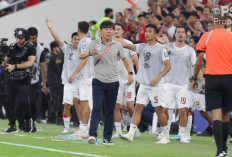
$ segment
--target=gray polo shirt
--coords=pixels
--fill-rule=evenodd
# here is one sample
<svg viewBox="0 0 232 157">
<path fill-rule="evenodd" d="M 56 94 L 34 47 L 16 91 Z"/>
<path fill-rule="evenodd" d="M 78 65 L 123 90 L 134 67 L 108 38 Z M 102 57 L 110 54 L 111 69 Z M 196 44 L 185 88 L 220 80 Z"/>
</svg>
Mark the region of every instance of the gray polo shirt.
<svg viewBox="0 0 232 157">
<path fill-rule="evenodd" d="M 111 43 L 110 41 L 111 46 L 106 54 L 98 64 L 94 67 L 94 73 L 93 77 L 104 83 L 108 83 L 117 82 L 118 80 L 117 58 L 118 55 L 121 59 L 127 58 L 126 57 L 123 48 L 120 42 L 116 41 L 112 39 Z M 101 38 L 98 38 L 89 43 L 89 44 L 84 51 L 88 52 L 93 49 L 98 47 L 99 43 L 102 43 L 98 55 L 96 55 L 92 56 L 95 64 L 105 51 L 107 48 L 109 46 L 102 42 Z"/>
</svg>

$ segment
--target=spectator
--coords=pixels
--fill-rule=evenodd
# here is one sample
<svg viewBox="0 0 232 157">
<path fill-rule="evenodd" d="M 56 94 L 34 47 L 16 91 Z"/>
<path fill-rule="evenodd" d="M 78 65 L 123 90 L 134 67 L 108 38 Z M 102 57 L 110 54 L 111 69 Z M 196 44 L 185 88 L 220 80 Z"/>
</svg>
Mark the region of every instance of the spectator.
<svg viewBox="0 0 232 157">
<path fill-rule="evenodd" d="M 97 22 L 93 20 L 94 21 L 90 21 L 89 24 L 89 32 L 87 33 L 87 37 L 91 38 L 92 39 L 91 33 L 91 29 L 90 28 L 97 23 Z"/>
<path fill-rule="evenodd" d="M 7 1 L 3 0 L 0 0 L 0 17 L 4 16 L 8 14 L 12 13 L 10 6 L 9 8 L 4 8 L 10 5 Z"/>
<path fill-rule="evenodd" d="M 195 25 L 199 17 L 197 13 L 198 12 L 192 11 L 190 14 L 189 18 L 188 19 L 188 24 L 191 31 L 192 32 L 196 31 L 195 30 Z"/>
<path fill-rule="evenodd" d="M 226 28 L 228 30 L 231 32 L 232 32 L 232 17 L 228 15 L 227 17 Z"/>
<path fill-rule="evenodd" d="M 104 21 L 113 19 L 113 9 L 109 8 L 106 8 L 105 11 L 105 17 L 100 21 L 96 24 L 91 27 L 91 35 L 92 39 L 96 38 L 98 34 L 98 32 L 97 32 L 100 27 L 101 23 Z"/>
<path fill-rule="evenodd" d="M 199 20 L 198 20 L 195 25 L 195 30 L 194 35 L 200 37 L 204 34 L 203 21 Z"/>
<path fill-rule="evenodd" d="M 123 20 L 123 14 L 121 12 L 117 12 L 116 15 L 116 19 L 115 23 L 119 23 L 122 24 Z"/>
<path fill-rule="evenodd" d="M 180 18 L 176 16 L 174 19 L 173 23 L 175 27 L 179 26 L 180 24 L 179 19 Z"/>
<path fill-rule="evenodd" d="M 156 26 L 159 30 L 160 32 L 162 28 L 162 25 L 161 25 L 163 21 L 162 17 L 159 15 L 155 15 L 154 14 L 153 19 L 151 24 L 157 25 Z"/>
<path fill-rule="evenodd" d="M 131 40 L 133 43 L 139 40 L 139 29 L 137 16 L 136 18 L 135 16 L 133 17 L 129 20 L 129 22 L 131 26 Z"/>
<path fill-rule="evenodd" d="M 139 34 L 139 40 L 143 43 L 147 42 L 146 41 L 145 37 L 145 33 L 147 22 L 147 18 L 145 14 L 140 14 L 138 17 L 139 27 L 140 25 Z"/>
<path fill-rule="evenodd" d="M 22 2 L 18 4 L 17 3 L 17 7 L 16 11 L 20 10 L 24 8 L 25 8 L 26 4 L 26 2 Z M 8 1 L 10 4 L 16 2 L 20 0 L 8 0 Z M 11 10 L 14 11 L 15 6 L 13 6 L 12 5 Z"/>
<path fill-rule="evenodd" d="M 212 21 L 208 22 L 207 26 L 207 30 L 210 31 L 214 30 L 214 25 Z"/>
<path fill-rule="evenodd" d="M 187 20 L 189 16 L 189 13 L 187 11 L 183 11 L 180 13 L 179 20 L 180 24 L 184 26 L 186 30 L 186 31 L 190 30 L 190 29 L 187 23 Z"/>
<path fill-rule="evenodd" d="M 172 42 L 174 41 L 173 37 L 175 33 L 176 28 L 173 23 L 174 17 L 175 17 L 174 14 L 170 13 L 171 14 L 167 14 L 165 19 L 166 25 L 166 27 L 162 28 L 161 31 L 160 35 L 163 34 L 164 34 L 164 36 L 167 42 L 170 43 L 168 42 Z"/>
<path fill-rule="evenodd" d="M 40 0 L 27 0 L 26 7 L 29 7 L 34 5 L 40 3 Z"/>
</svg>

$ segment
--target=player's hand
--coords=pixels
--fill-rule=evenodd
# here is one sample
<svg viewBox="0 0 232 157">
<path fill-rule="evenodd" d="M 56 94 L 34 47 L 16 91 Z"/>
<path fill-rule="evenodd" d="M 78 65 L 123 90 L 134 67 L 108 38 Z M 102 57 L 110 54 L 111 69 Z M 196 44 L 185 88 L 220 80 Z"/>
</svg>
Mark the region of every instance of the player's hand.
<svg viewBox="0 0 232 157">
<path fill-rule="evenodd" d="M 140 86 L 140 83 L 137 82 L 136 87 Z"/>
<path fill-rule="evenodd" d="M 52 21 L 51 20 L 49 21 L 48 17 L 45 21 L 49 29 L 53 28 L 52 27 Z"/>
<path fill-rule="evenodd" d="M 187 36 L 191 37 L 191 31 L 189 29 L 187 32 Z"/>
<path fill-rule="evenodd" d="M 11 72 L 15 69 L 15 65 L 7 64 L 5 65 L 7 65 L 5 69 L 9 71 L 7 72 Z"/>
<path fill-rule="evenodd" d="M 43 86 L 43 91 L 45 95 L 48 93 L 48 90 L 46 86 Z"/>
<path fill-rule="evenodd" d="M 167 43 L 167 42 L 163 34 L 162 35 L 161 37 L 157 36 L 156 38 L 159 43 L 163 44 Z"/>
<path fill-rule="evenodd" d="M 152 86 L 156 86 L 160 80 L 161 79 L 158 75 L 156 78 L 152 79 L 152 80 L 149 85 Z"/>
<path fill-rule="evenodd" d="M 198 85 L 198 81 L 196 79 L 196 81 L 192 79 L 191 80 L 192 84 L 192 88 L 194 92 L 197 92 Z"/>
<path fill-rule="evenodd" d="M 167 34 L 168 30 L 167 27 L 163 27 L 162 30 L 163 33 Z"/>
<path fill-rule="evenodd" d="M 68 82 L 71 83 L 75 80 L 76 76 L 75 75 L 71 75 L 73 76 L 70 76 Z"/>
<path fill-rule="evenodd" d="M 128 85 L 132 84 L 134 80 L 133 77 L 133 75 L 129 74 L 128 81 Z"/>
<path fill-rule="evenodd" d="M 97 55 L 98 54 L 98 50 L 95 48 L 91 50 L 90 53 L 91 57 L 93 55 Z"/>
</svg>

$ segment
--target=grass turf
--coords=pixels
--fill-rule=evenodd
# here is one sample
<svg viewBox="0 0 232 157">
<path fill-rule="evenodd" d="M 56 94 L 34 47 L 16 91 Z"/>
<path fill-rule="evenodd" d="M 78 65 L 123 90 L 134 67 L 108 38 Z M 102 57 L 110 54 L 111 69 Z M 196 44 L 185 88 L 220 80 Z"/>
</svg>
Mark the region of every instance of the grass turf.
<svg viewBox="0 0 232 157">
<path fill-rule="evenodd" d="M 37 124 L 37 127 L 42 127 L 44 131 L 33 133 L 7 133 L 9 134 L 1 133 L 0 136 L 0 142 L 6 142 L 10 143 L 41 147 L 46 148 L 50 148 L 64 151 L 68 151 L 89 154 L 103 156 L 116 156 L 120 157 L 124 156 L 131 157 L 129 156 L 138 157 L 155 157 L 153 156 L 162 157 L 211 157 L 215 156 L 216 151 L 216 147 L 215 143 L 212 143 L 213 137 L 197 137 L 196 135 L 192 136 L 191 144 L 185 144 L 178 141 L 171 141 L 171 143 L 166 145 L 162 145 L 154 143 L 158 141 L 156 135 L 142 133 L 140 138 L 134 138 L 134 142 L 129 142 L 119 139 L 113 139 L 116 145 L 114 146 L 106 146 L 102 144 L 98 144 L 97 146 L 88 144 L 89 143 L 83 143 L 79 140 L 65 140 L 55 141 L 55 135 L 61 135 L 61 131 L 63 131 L 63 127 L 55 125 L 47 124 Z M 52 157 L 63 157 L 82 156 L 66 153 L 54 152 L 47 150 L 43 150 L 35 148 L 30 148 L 22 146 L 9 145 L 0 143 L 0 156 L 9 156 Z M 8 120 L 0 120 L 0 128 L 7 128 Z M 102 139 L 103 130 L 98 130 L 99 135 L 97 139 Z M 229 150 L 231 147 L 228 141 Z M 228 157 L 232 155 L 229 153 Z"/>
</svg>

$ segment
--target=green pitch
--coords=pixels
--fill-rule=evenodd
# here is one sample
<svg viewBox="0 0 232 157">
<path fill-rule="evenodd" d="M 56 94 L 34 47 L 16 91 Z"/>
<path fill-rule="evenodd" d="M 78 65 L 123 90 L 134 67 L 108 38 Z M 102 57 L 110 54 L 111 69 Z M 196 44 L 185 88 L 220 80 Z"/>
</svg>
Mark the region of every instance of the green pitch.
<svg viewBox="0 0 232 157">
<path fill-rule="evenodd" d="M 55 139 L 55 135 L 61 135 L 61 131 L 63 131 L 63 127 L 61 126 L 45 124 L 37 124 L 37 127 L 42 127 L 44 131 L 33 133 L 0 133 L 0 156 L 13 156 L 48 157 L 61 157 L 84 156 L 116 156 L 120 157 L 124 156 L 129 157 L 155 157 L 153 156 L 162 157 L 213 157 L 216 152 L 216 147 L 215 143 L 212 143 L 213 137 L 202 137 L 192 136 L 191 144 L 184 144 L 177 141 L 171 141 L 171 143 L 166 145 L 154 144 L 158 141 L 156 135 L 142 133 L 140 138 L 135 138 L 133 142 L 129 142 L 119 139 L 113 139 L 116 145 L 114 146 L 106 146 L 102 144 L 98 144 L 97 146 L 86 143 L 82 143 L 82 141 L 78 140 L 67 140 Z M 8 120 L 0 120 L 0 128 L 7 128 Z M 98 130 L 99 134 L 98 139 L 102 139 L 103 130 Z M 231 147 L 228 142 L 229 151 Z M 232 157 L 232 153 L 228 155 Z"/>
</svg>

